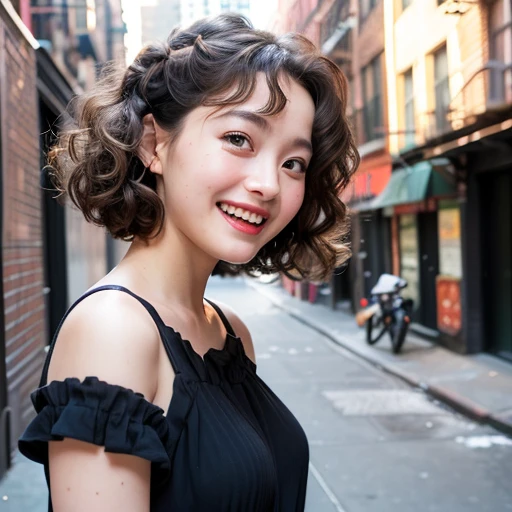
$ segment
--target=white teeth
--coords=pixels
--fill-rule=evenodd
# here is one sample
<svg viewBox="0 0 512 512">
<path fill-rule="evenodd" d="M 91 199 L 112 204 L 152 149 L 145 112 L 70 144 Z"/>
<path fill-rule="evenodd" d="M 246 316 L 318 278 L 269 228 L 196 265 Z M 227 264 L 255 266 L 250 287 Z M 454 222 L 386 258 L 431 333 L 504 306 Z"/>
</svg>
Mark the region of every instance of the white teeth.
<svg viewBox="0 0 512 512">
<path fill-rule="evenodd" d="M 233 215 L 246 221 L 250 223 L 258 225 L 262 223 L 264 219 L 263 216 L 254 213 L 247 210 L 243 210 L 242 208 L 237 208 L 231 205 L 224 203 L 220 203 L 219 206 L 221 210 L 231 215 Z"/>
</svg>

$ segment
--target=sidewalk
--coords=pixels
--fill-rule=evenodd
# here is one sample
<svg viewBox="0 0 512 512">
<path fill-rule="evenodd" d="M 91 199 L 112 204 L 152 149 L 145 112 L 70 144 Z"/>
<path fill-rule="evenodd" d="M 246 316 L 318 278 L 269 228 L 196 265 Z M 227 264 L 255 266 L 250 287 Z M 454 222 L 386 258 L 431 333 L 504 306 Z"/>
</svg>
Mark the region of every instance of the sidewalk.
<svg viewBox="0 0 512 512">
<path fill-rule="evenodd" d="M 412 333 L 408 334 L 401 353 L 397 355 L 392 355 L 390 342 L 387 337 L 374 346 L 367 345 L 364 334 L 364 329 L 358 328 L 353 316 L 342 311 L 335 311 L 324 305 L 312 304 L 291 296 L 278 284 L 262 284 L 247 278 L 246 283 L 268 298 L 277 306 L 296 319 L 324 335 L 337 344 L 385 371 L 399 377 L 472 419 L 481 423 L 489 424 L 506 434 L 512 436 L 512 365 L 488 354 L 460 355 L 422 339 Z"/>
</svg>

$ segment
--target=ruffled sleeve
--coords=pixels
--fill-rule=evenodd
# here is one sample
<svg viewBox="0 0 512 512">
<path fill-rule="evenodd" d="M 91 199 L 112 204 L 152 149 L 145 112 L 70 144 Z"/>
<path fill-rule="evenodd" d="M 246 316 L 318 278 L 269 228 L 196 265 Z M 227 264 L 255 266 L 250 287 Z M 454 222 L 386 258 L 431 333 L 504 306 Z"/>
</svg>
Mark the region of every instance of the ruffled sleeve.
<svg viewBox="0 0 512 512">
<path fill-rule="evenodd" d="M 159 484 L 166 480 L 170 473 L 170 456 L 172 449 L 168 425 L 162 409 L 146 400 L 143 395 L 117 385 L 111 385 L 94 377 L 87 377 L 82 383 L 76 378 L 69 378 L 62 381 L 54 381 L 32 393 L 31 398 L 37 413 L 36 417 L 28 426 L 18 443 L 20 452 L 30 459 L 43 464 L 48 462 L 48 441 L 62 440 L 67 437 L 105 447 L 105 452 L 128 454 L 149 460 L 152 464 L 152 483 Z"/>
</svg>

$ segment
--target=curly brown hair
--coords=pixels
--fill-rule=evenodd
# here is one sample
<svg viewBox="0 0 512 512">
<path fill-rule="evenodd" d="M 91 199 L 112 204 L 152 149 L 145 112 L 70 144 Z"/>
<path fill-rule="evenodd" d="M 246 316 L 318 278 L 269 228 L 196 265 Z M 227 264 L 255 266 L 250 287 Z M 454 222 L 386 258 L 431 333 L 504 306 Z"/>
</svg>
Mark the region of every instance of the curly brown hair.
<svg viewBox="0 0 512 512">
<path fill-rule="evenodd" d="M 347 88 L 345 77 L 334 63 L 320 53 L 309 40 L 298 34 L 277 35 L 254 29 L 246 18 L 232 13 L 197 21 L 186 30 L 174 29 L 166 42 L 147 45 L 127 69 L 119 70 L 109 67 L 92 90 L 72 102 L 71 114 L 75 124 L 61 133 L 57 144 L 50 153 L 50 163 L 57 188 L 68 195 L 88 221 L 107 228 L 113 237 L 130 240 L 136 237 L 146 240 L 160 232 L 164 218 L 164 206 L 156 191 L 155 175 L 146 171 L 136 153 L 143 133 L 143 117 L 151 112 L 156 122 L 173 137 L 177 135 L 186 116 L 198 106 L 224 107 L 243 103 L 253 94 L 258 73 L 264 72 L 270 92 L 269 101 L 259 113 L 270 116 L 284 109 L 286 98 L 278 82 L 281 75 L 288 75 L 308 91 L 316 105 L 312 134 L 313 156 L 306 174 L 304 202 L 295 218 L 250 261 L 242 265 L 220 264 L 226 272 L 279 272 L 311 279 L 322 279 L 349 257 L 346 208 L 339 196 L 359 163 L 359 157 L 346 116 Z"/>
</svg>

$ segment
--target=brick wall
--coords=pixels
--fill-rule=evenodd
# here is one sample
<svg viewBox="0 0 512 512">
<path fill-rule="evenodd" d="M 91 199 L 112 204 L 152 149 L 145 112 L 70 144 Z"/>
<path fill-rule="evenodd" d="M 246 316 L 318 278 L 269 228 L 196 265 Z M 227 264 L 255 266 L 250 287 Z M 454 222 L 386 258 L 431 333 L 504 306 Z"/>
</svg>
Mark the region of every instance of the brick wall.
<svg viewBox="0 0 512 512">
<path fill-rule="evenodd" d="M 43 348 L 47 343 L 45 332 L 45 308 L 43 292 L 43 255 L 41 194 L 39 186 L 39 172 L 40 164 L 35 52 L 7 15 L 0 11 L 0 75 L 1 135 L 2 203 L 3 228 L 2 241 L 5 330 L 5 344 L 8 402 L 12 410 L 12 439 L 13 446 L 32 413 L 29 394 L 37 385 L 43 358 Z"/>
</svg>

